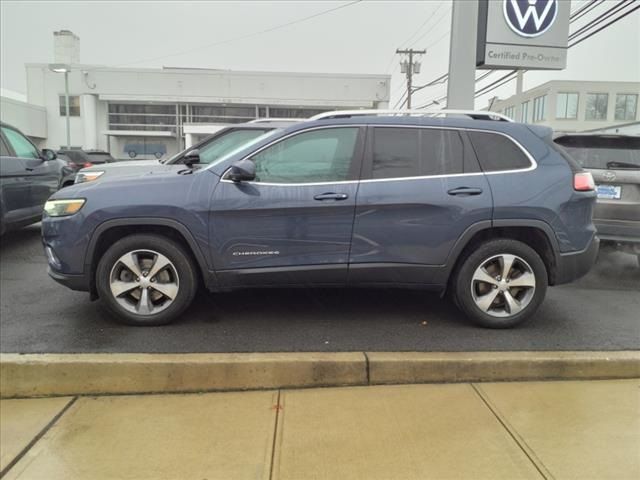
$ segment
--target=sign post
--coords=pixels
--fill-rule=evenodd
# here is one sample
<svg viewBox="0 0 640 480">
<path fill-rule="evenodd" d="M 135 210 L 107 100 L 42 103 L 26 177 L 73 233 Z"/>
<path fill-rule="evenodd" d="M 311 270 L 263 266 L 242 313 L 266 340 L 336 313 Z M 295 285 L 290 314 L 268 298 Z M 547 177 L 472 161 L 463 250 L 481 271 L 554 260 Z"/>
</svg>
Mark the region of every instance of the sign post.
<svg viewBox="0 0 640 480">
<path fill-rule="evenodd" d="M 448 83 L 447 88 L 447 108 L 474 110 L 475 74 L 476 69 L 474 60 L 476 36 L 476 30 L 478 22 L 478 0 L 453 0 Z"/>
</svg>

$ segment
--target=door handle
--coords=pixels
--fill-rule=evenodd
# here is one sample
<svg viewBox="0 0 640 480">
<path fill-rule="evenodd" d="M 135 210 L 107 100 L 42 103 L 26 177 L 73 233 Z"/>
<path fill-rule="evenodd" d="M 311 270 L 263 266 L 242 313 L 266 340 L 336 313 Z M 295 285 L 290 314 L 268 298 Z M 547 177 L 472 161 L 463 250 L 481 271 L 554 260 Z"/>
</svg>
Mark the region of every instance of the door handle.
<svg viewBox="0 0 640 480">
<path fill-rule="evenodd" d="M 462 187 L 458 187 L 447 191 L 448 194 L 454 196 L 466 196 L 479 195 L 484 191 L 480 188 Z"/>
<path fill-rule="evenodd" d="M 25 170 L 30 172 L 34 171 L 34 168 L 28 167 L 26 167 Z"/>
<path fill-rule="evenodd" d="M 348 194 L 340 193 L 326 192 L 328 193 L 319 194 L 314 196 L 314 199 L 319 201 L 330 200 L 334 200 L 338 201 L 347 199 L 348 198 Z"/>
</svg>

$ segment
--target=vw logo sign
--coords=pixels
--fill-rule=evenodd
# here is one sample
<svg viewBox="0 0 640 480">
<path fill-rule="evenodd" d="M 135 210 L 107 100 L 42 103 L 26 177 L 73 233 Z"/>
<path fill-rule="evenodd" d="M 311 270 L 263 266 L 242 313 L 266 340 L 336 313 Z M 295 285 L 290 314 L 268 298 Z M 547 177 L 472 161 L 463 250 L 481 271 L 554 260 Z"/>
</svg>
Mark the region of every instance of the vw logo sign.
<svg viewBox="0 0 640 480">
<path fill-rule="evenodd" d="M 609 171 L 605 171 L 602 175 L 602 176 L 604 180 L 609 182 L 614 180 L 616 179 L 616 175 L 615 172 Z"/>
<path fill-rule="evenodd" d="M 503 0 L 503 12 L 505 20 L 510 28 L 518 35 L 524 37 L 536 37 L 545 33 L 553 24 L 557 16 L 558 10 L 558 0 Z"/>
</svg>

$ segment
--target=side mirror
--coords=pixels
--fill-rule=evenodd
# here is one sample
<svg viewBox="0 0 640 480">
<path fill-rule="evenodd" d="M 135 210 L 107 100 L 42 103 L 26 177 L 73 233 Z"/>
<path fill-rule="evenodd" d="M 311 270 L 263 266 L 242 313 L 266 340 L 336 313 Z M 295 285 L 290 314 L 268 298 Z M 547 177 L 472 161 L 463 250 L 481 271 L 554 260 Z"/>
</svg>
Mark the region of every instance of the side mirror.
<svg viewBox="0 0 640 480">
<path fill-rule="evenodd" d="M 51 161 L 56 159 L 57 158 L 57 154 L 53 150 L 44 148 L 46 149 L 42 149 L 41 154 L 42 159 L 46 161 Z"/>
<path fill-rule="evenodd" d="M 193 164 L 200 163 L 200 157 L 199 150 L 197 149 L 193 149 L 186 153 L 184 157 L 183 158 L 183 163 L 188 166 L 192 166 Z"/>
<path fill-rule="evenodd" d="M 248 159 L 244 159 L 236 162 L 232 165 L 228 175 L 228 178 L 234 182 L 251 181 L 255 179 L 256 175 L 256 165 L 252 160 Z"/>
</svg>

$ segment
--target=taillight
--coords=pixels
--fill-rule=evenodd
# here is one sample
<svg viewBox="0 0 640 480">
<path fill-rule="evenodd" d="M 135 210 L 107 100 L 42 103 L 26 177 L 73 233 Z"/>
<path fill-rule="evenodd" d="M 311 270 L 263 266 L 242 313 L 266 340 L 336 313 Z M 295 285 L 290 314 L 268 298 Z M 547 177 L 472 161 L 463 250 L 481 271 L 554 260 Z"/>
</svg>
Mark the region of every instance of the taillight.
<svg viewBox="0 0 640 480">
<path fill-rule="evenodd" d="M 93 164 L 89 162 L 85 162 L 83 165 L 83 168 L 88 168 L 92 166 L 93 166 Z"/>
<path fill-rule="evenodd" d="M 574 190 L 579 191 L 591 191 L 595 190 L 595 183 L 592 174 L 589 172 L 580 172 L 574 174 Z"/>
</svg>

